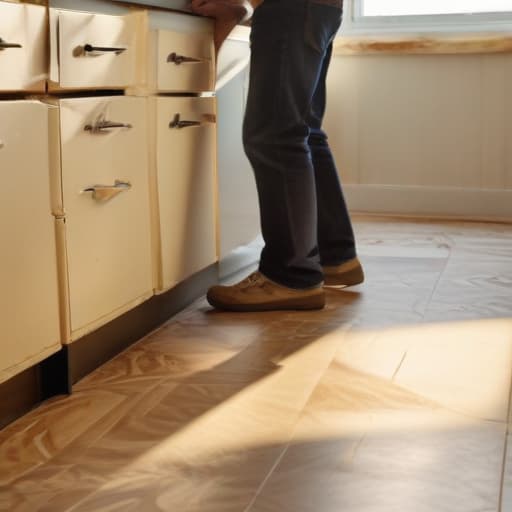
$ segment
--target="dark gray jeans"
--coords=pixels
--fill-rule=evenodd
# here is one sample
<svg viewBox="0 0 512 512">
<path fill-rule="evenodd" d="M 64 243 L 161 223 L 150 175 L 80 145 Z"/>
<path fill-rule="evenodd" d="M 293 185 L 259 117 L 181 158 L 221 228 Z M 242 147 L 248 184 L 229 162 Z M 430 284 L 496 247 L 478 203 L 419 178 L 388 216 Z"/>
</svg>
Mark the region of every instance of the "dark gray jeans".
<svg viewBox="0 0 512 512">
<path fill-rule="evenodd" d="M 315 3 L 309 0 L 266 0 L 254 14 L 251 36 L 251 74 L 246 114 L 244 124 L 244 148 L 254 170 L 260 205 L 262 234 L 265 243 L 260 262 L 260 271 L 271 280 L 292 288 L 305 288 L 317 285 L 323 280 L 322 265 L 336 265 L 354 257 L 356 253 L 353 230 L 339 181 L 337 170 L 322 125 L 326 101 L 326 76 L 332 52 L 332 41 L 341 23 L 342 12 L 339 8 Z"/>
</svg>

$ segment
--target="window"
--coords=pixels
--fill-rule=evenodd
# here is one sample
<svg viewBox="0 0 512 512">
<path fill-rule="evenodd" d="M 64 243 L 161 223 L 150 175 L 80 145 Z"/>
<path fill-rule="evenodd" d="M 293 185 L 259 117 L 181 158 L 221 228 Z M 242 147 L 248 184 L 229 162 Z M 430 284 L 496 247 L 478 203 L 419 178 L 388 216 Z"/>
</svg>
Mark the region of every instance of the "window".
<svg viewBox="0 0 512 512">
<path fill-rule="evenodd" d="M 405 33 L 418 32 L 445 32 L 478 31 L 482 32 L 497 31 L 510 31 L 512 27 L 512 0 L 345 0 L 344 30 L 351 32 L 401 32 Z"/>
<path fill-rule="evenodd" d="M 396 16 L 429 15 L 464 14 L 489 13 L 500 13 L 512 11 L 512 0 L 361 0 L 362 12 L 362 16 Z"/>
</svg>

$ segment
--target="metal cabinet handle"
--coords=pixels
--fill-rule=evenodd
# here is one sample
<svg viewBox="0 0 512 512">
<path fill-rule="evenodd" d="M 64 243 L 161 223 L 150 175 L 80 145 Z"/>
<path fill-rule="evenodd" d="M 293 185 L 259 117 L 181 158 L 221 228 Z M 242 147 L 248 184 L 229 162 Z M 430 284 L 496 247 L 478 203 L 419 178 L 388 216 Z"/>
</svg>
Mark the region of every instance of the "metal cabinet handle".
<svg viewBox="0 0 512 512">
<path fill-rule="evenodd" d="M 214 114 L 204 113 L 200 115 L 201 121 L 195 121 L 181 120 L 181 116 L 179 113 L 175 113 L 173 120 L 169 124 L 169 128 L 179 128 L 177 129 L 196 126 L 200 126 L 206 123 L 216 124 L 216 115 Z"/>
<path fill-rule="evenodd" d="M 128 182 L 123 181 L 119 180 L 115 180 L 115 184 L 113 186 L 101 185 L 95 185 L 87 188 L 82 191 L 85 192 L 92 192 L 92 199 L 99 201 L 107 201 L 111 199 L 124 191 L 131 189 L 132 185 Z"/>
<path fill-rule="evenodd" d="M 191 57 L 189 57 L 177 54 L 176 52 L 173 52 L 168 55 L 167 60 L 168 63 L 173 63 L 177 65 L 179 65 L 183 63 L 196 63 L 203 62 L 204 60 Z"/>
<path fill-rule="evenodd" d="M 178 128 L 178 129 L 195 126 L 200 126 L 202 122 L 198 121 L 191 121 L 183 120 L 183 122 L 180 118 L 180 114 L 178 113 L 177 113 L 169 124 L 169 128 Z"/>
<path fill-rule="evenodd" d="M 9 43 L 0 38 L 0 50 L 2 50 L 10 48 L 22 48 L 22 45 L 17 43 Z"/>
<path fill-rule="evenodd" d="M 100 119 L 93 124 L 88 124 L 84 127 L 84 131 L 89 131 L 92 133 L 101 133 L 107 130 L 117 128 L 130 129 L 134 127 L 128 123 L 114 122 L 103 119 Z"/>
<path fill-rule="evenodd" d="M 3 149 L 5 146 L 4 142 L 1 140 L 0 141 L 0 149 Z"/>
<path fill-rule="evenodd" d="M 126 51 L 128 48 L 120 47 L 100 47 L 94 46 L 90 44 L 86 44 L 82 46 L 77 46 L 74 48 L 72 53 L 74 57 L 80 57 L 89 55 L 92 56 L 99 56 L 96 54 L 107 53 L 114 53 L 118 55 Z"/>
<path fill-rule="evenodd" d="M 90 44 L 85 44 L 83 47 L 83 51 L 86 53 L 92 53 L 96 52 L 101 53 L 114 53 L 118 55 L 126 51 L 127 49 L 128 48 L 120 47 L 97 47 Z"/>
</svg>

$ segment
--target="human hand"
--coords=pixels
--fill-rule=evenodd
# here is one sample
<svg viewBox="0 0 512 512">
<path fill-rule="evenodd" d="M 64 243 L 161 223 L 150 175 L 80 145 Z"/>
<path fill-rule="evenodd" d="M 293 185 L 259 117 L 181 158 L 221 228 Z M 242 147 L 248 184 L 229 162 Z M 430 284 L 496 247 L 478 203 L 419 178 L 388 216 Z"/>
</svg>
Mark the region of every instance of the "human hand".
<svg viewBox="0 0 512 512">
<path fill-rule="evenodd" d="M 248 0 L 191 0 L 191 9 L 198 14 L 211 17 L 215 19 L 214 43 L 217 54 L 222 44 L 230 33 L 235 27 L 240 22 L 251 17 L 253 12 L 253 8 L 251 4 Z"/>
<path fill-rule="evenodd" d="M 243 20 L 251 17 L 253 10 L 251 3 L 247 0 L 191 0 L 191 5 L 192 11 L 202 15 L 215 18 L 217 20 L 229 21 L 238 23 Z"/>
</svg>

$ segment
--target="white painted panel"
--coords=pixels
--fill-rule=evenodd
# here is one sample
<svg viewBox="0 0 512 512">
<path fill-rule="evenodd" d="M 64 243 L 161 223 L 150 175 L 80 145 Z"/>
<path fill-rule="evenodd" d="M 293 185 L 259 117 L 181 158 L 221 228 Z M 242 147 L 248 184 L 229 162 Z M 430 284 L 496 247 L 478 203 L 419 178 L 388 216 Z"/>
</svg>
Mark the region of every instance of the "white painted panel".
<svg viewBox="0 0 512 512">
<path fill-rule="evenodd" d="M 481 183 L 482 188 L 490 188 L 503 189 L 506 185 L 506 132 L 507 126 L 505 105 L 508 92 L 506 85 L 506 63 L 511 61 L 509 55 L 489 55 L 482 57 L 482 138 L 481 142 L 482 146 Z"/>
<path fill-rule="evenodd" d="M 423 123 L 417 111 L 425 112 L 425 96 L 417 93 L 416 87 L 421 84 L 421 80 L 415 80 L 411 69 L 404 69 L 405 62 L 395 62 L 392 67 L 387 58 L 381 59 L 371 57 L 363 60 L 357 59 L 359 67 L 359 105 L 360 111 L 359 150 L 360 166 L 359 175 L 361 183 L 417 183 L 419 179 L 419 159 L 422 141 L 421 134 Z M 405 74 L 407 80 L 402 79 Z"/>
<path fill-rule="evenodd" d="M 327 98 L 327 108 L 324 123 L 324 128 L 328 136 L 330 143 L 342 181 L 346 183 L 358 183 L 360 179 L 359 172 L 359 126 L 360 122 L 359 109 L 359 87 L 360 83 L 359 74 L 360 65 L 358 60 L 336 58 L 331 61 L 327 82 L 328 91 Z"/>
<path fill-rule="evenodd" d="M 0 189 L 0 231 L 2 238 L 2 264 L 0 268 L 0 323 L 2 330 L 0 345 L 0 382 L 57 351 L 60 347 L 59 308 L 56 251 L 54 219 L 51 213 L 48 143 L 48 107 L 38 102 L 30 101 L 2 101 L 0 105 L 0 170 L 2 182 Z"/>
<path fill-rule="evenodd" d="M 408 56 L 391 57 L 370 57 L 361 61 L 360 106 L 361 111 L 360 126 L 361 183 L 414 184 L 433 186 L 454 186 L 463 182 L 468 186 L 479 186 L 481 111 L 480 67 L 476 61 L 479 57 L 452 58 L 448 57 L 424 56 L 420 59 Z"/>
<path fill-rule="evenodd" d="M 21 45 L 17 47 L 0 49 L 0 91 L 9 91 L 24 90 L 36 92 L 44 92 L 47 69 L 46 16 L 45 7 L 30 5 L 23 5 L 6 2 L 0 2 L 0 37 L 5 43 Z"/>
<path fill-rule="evenodd" d="M 512 55 L 508 55 L 505 67 L 505 88 L 507 92 L 504 99 L 503 106 L 506 120 L 505 123 L 505 145 L 506 149 L 505 162 L 505 187 L 508 189 L 512 189 L 512 97 L 510 93 L 512 89 Z"/>
<path fill-rule="evenodd" d="M 420 159 L 420 184 L 430 186 L 462 187 L 473 188 L 480 186 L 482 111 L 481 56 L 444 56 L 440 59 L 436 56 L 428 56 L 426 60 L 416 62 L 417 74 L 424 77 L 427 87 L 422 88 L 418 82 L 417 94 L 425 94 L 431 101 L 423 105 L 427 108 L 422 112 L 418 108 L 418 114 L 424 121 Z M 414 89 L 415 81 L 410 85 Z"/>
<path fill-rule="evenodd" d="M 328 84 L 328 107 L 325 124 L 330 136 L 331 147 L 340 165 L 340 173 L 346 183 L 355 187 L 349 195 L 356 194 L 358 199 L 351 204 L 366 211 L 381 211 L 411 214 L 428 212 L 436 215 L 436 204 L 440 214 L 471 217 L 472 208 L 476 217 L 509 218 L 506 195 L 492 193 L 512 189 L 512 98 L 508 92 L 512 87 L 512 55 L 368 55 L 338 56 L 333 59 Z M 472 198 L 473 204 L 454 204 L 446 208 L 448 198 Z M 385 191 L 388 186 L 394 187 L 392 194 L 386 194 L 372 207 L 375 196 L 372 191 Z M 444 206 L 434 200 L 436 190 L 442 191 Z M 414 202 L 407 195 L 414 186 Z M 480 198 L 476 195 L 479 189 L 483 191 Z"/>
<path fill-rule="evenodd" d="M 66 236 L 72 335 L 74 339 L 152 295 L 147 132 L 147 118 L 146 99 L 122 96 L 114 97 L 82 98 L 61 100 L 61 133 L 63 198 L 66 215 Z M 93 193 L 85 190 L 96 185 L 113 186 L 117 180 L 128 183 L 131 188 L 125 188 L 116 196 L 108 200 L 95 199 Z M 96 133 L 84 127 L 94 125 L 102 120 L 126 124 L 125 128 L 106 129 Z"/>
</svg>

